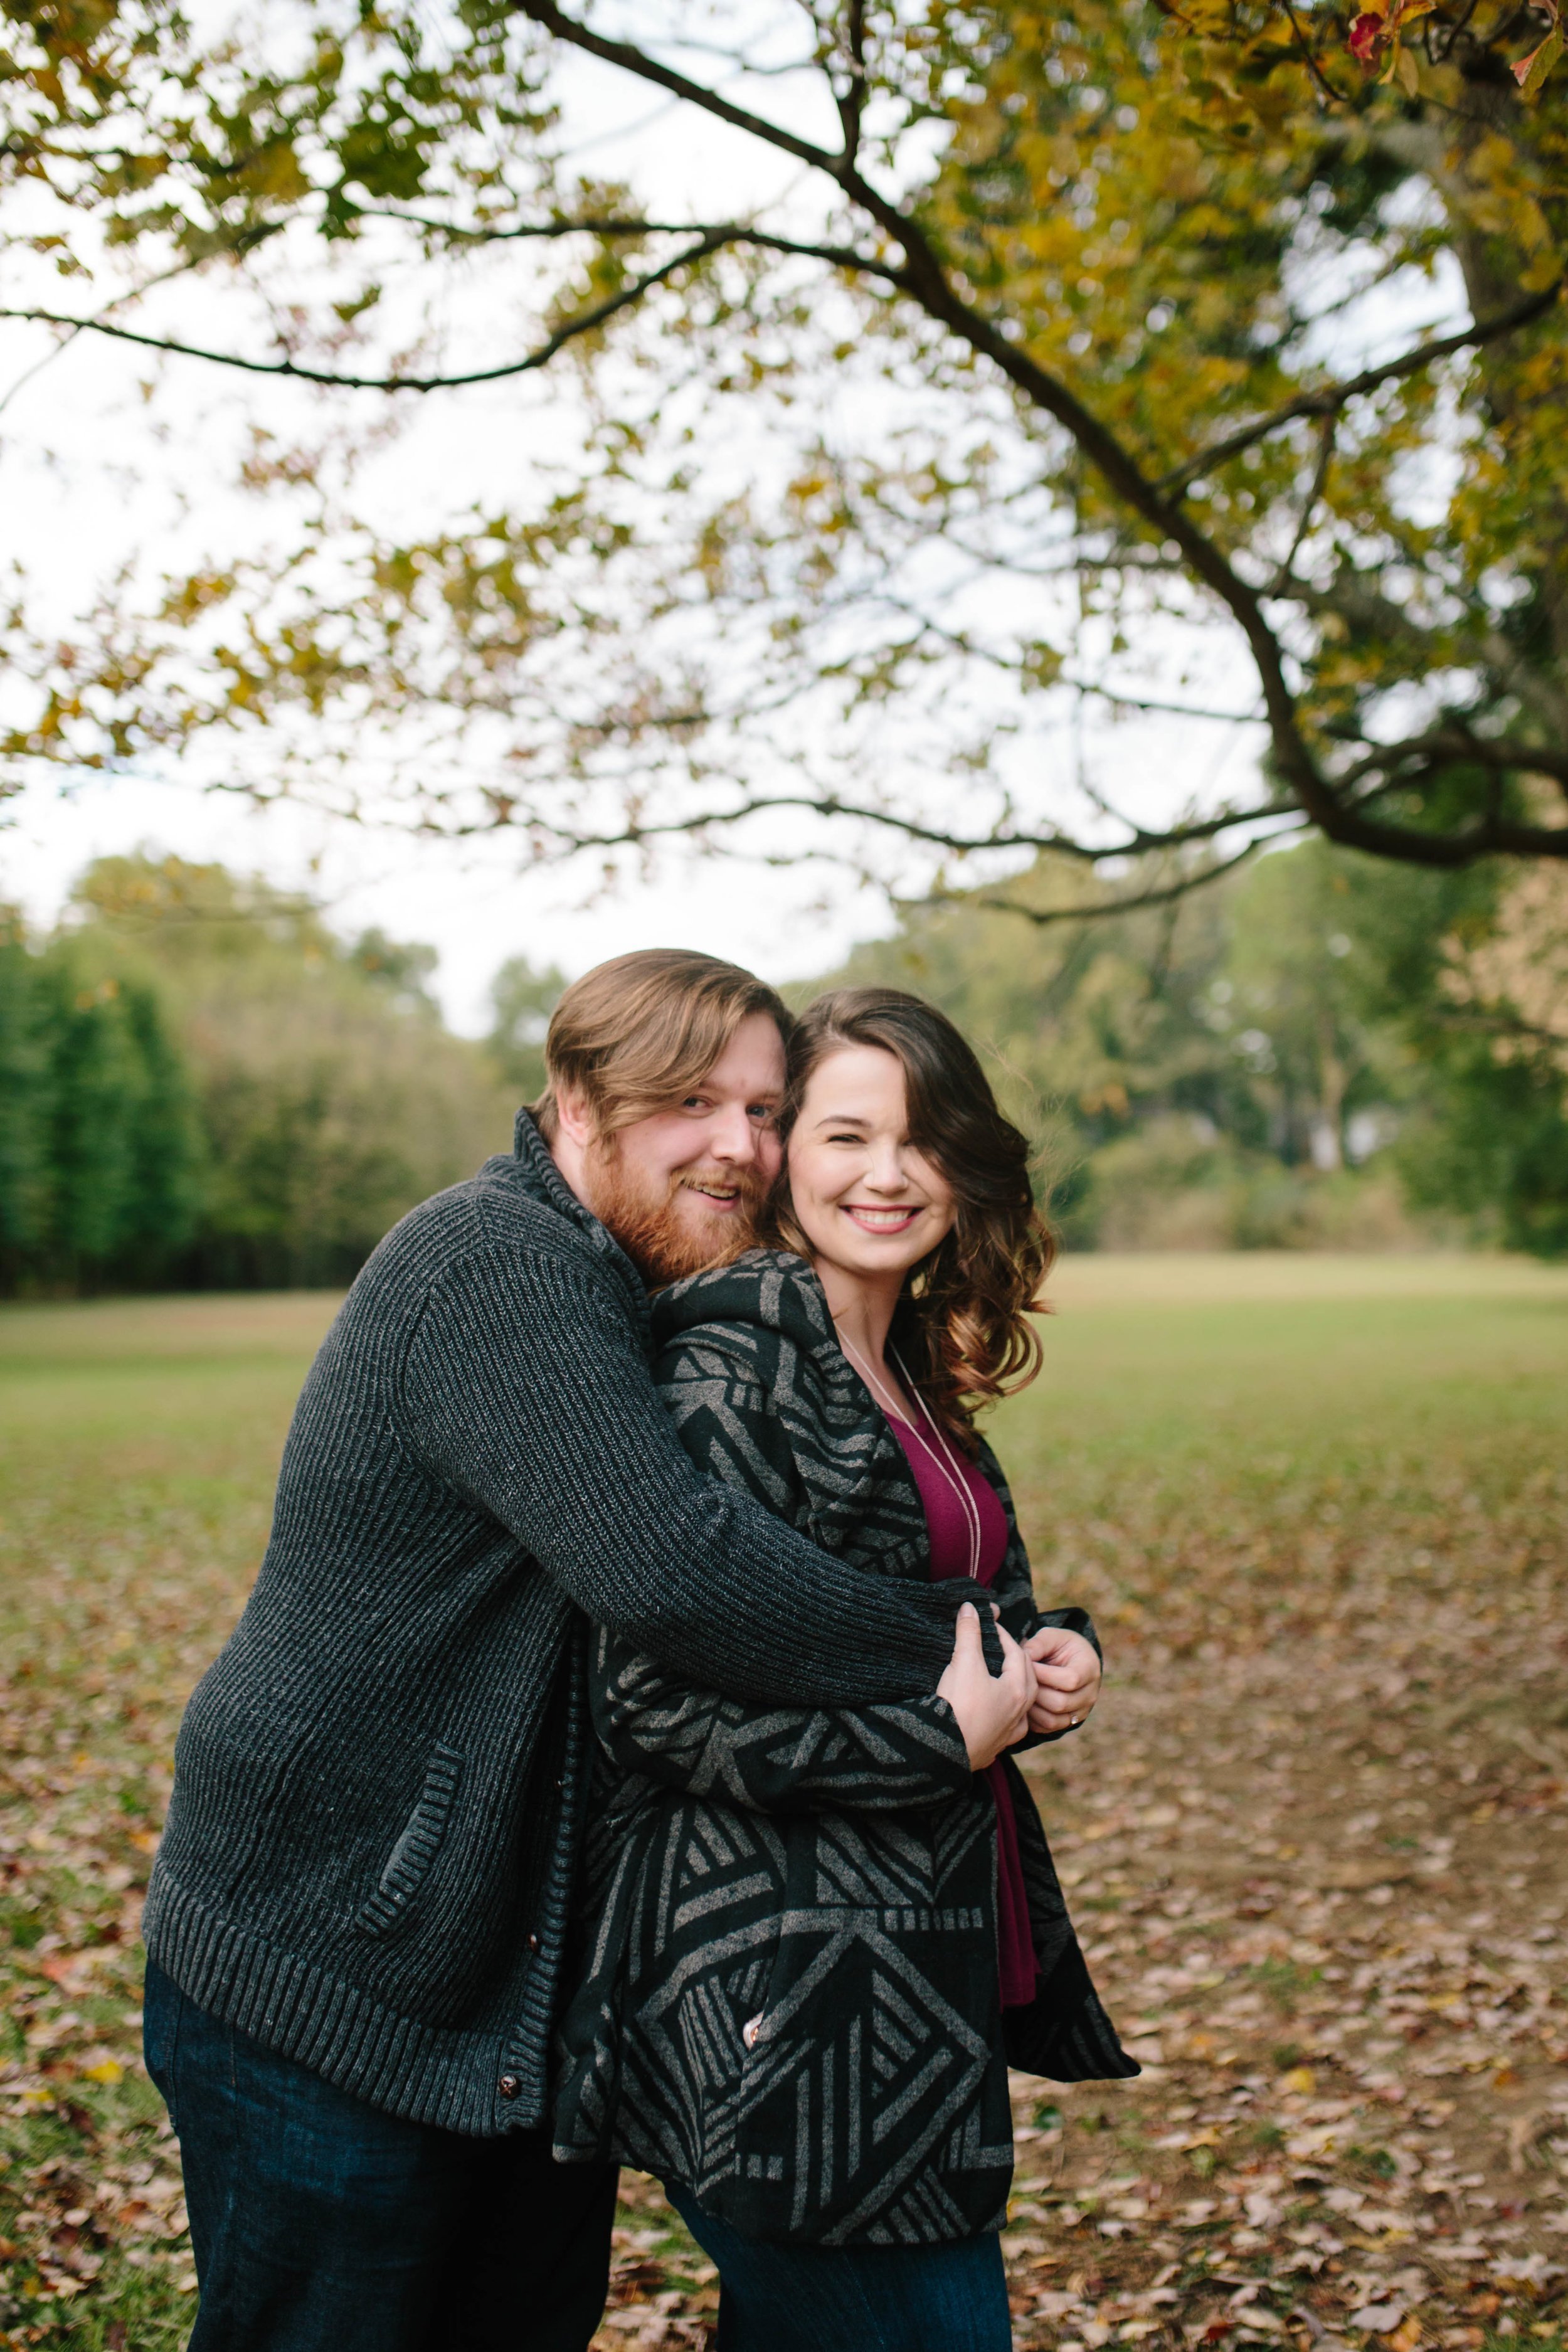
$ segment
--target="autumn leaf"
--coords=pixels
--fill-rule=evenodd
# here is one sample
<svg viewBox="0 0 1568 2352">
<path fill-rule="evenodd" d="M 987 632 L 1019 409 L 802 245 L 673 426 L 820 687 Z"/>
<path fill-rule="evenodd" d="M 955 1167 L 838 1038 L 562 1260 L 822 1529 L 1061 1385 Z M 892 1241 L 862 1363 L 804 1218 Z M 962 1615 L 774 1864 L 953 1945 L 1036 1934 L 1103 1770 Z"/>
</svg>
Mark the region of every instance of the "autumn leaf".
<svg viewBox="0 0 1568 2352">
<path fill-rule="evenodd" d="M 1525 98 L 1531 100 L 1538 95 L 1545 80 L 1563 54 L 1565 44 L 1564 29 L 1560 19 L 1544 41 L 1528 56 L 1513 65 L 1512 70 Z"/>
</svg>

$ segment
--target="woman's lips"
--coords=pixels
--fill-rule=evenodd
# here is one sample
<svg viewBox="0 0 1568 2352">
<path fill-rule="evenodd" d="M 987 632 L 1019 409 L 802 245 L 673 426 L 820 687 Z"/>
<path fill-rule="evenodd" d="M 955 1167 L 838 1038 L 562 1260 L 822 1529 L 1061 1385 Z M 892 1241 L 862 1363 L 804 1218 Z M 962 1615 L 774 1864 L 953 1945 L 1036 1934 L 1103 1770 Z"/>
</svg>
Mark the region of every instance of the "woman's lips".
<svg viewBox="0 0 1568 2352">
<path fill-rule="evenodd" d="M 862 1231 L 879 1235 L 899 1234 L 908 1230 L 923 1213 L 919 1205 L 898 1209 L 874 1209 L 862 1204 L 844 1204 L 844 1212 Z"/>
</svg>

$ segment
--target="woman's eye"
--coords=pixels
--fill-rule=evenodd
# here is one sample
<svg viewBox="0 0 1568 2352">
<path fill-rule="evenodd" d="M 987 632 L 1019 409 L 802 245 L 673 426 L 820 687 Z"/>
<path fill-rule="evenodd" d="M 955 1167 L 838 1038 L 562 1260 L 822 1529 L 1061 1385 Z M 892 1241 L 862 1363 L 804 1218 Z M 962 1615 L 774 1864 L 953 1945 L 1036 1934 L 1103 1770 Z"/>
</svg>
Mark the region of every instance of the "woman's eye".
<svg viewBox="0 0 1568 2352">
<path fill-rule="evenodd" d="M 847 1145 L 853 1147 L 860 1145 L 863 1139 L 860 1136 L 851 1133 L 842 1133 L 838 1134 L 830 1134 L 826 1139 L 832 1143 Z"/>
</svg>

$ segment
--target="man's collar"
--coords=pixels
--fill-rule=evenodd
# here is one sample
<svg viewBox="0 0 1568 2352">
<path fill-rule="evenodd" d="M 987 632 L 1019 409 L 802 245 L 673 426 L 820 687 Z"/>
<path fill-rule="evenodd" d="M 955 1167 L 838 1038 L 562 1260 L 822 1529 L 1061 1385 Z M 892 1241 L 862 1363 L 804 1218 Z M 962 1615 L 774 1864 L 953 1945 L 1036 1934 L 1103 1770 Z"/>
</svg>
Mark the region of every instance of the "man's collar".
<svg viewBox="0 0 1568 2352">
<path fill-rule="evenodd" d="M 529 1188 L 581 1230 L 614 1268 L 633 1300 L 645 1338 L 648 1328 L 647 1291 L 639 1272 L 601 1220 L 580 1200 L 563 1178 L 531 1112 L 525 1107 L 517 1112 L 514 1129 L 514 1159 L 519 1162 Z"/>
<path fill-rule="evenodd" d="M 608 1236 L 604 1226 L 565 1181 L 531 1111 L 525 1106 L 517 1111 L 514 1126 L 514 1157 L 522 1164 L 532 1183 L 554 1209 L 592 1232 Z"/>
</svg>

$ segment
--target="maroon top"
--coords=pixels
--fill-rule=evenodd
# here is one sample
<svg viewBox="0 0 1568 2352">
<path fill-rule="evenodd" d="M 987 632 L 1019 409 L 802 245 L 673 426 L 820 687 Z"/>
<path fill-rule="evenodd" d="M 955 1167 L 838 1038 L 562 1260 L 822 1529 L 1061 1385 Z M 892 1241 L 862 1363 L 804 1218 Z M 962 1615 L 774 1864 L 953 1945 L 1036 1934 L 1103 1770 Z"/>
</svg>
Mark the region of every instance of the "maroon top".
<svg viewBox="0 0 1568 2352">
<path fill-rule="evenodd" d="M 889 1425 L 905 1453 L 921 1497 L 928 1528 L 932 1579 L 970 1575 L 988 1586 L 999 1572 L 1007 1547 L 1009 1528 L 1000 1501 L 986 1476 L 955 1446 L 941 1447 L 932 1433 L 888 1414 Z M 1038 1970 L 1032 1939 L 1011 1790 L 999 1759 L 986 1771 L 995 1807 L 998 1846 L 998 1941 L 1001 1997 L 1005 2007 L 1027 2005 L 1036 1996 Z M 960 1476 L 979 1522 L 979 1558 L 974 1557 L 974 1520 L 952 1485 L 954 1473 Z"/>
</svg>

